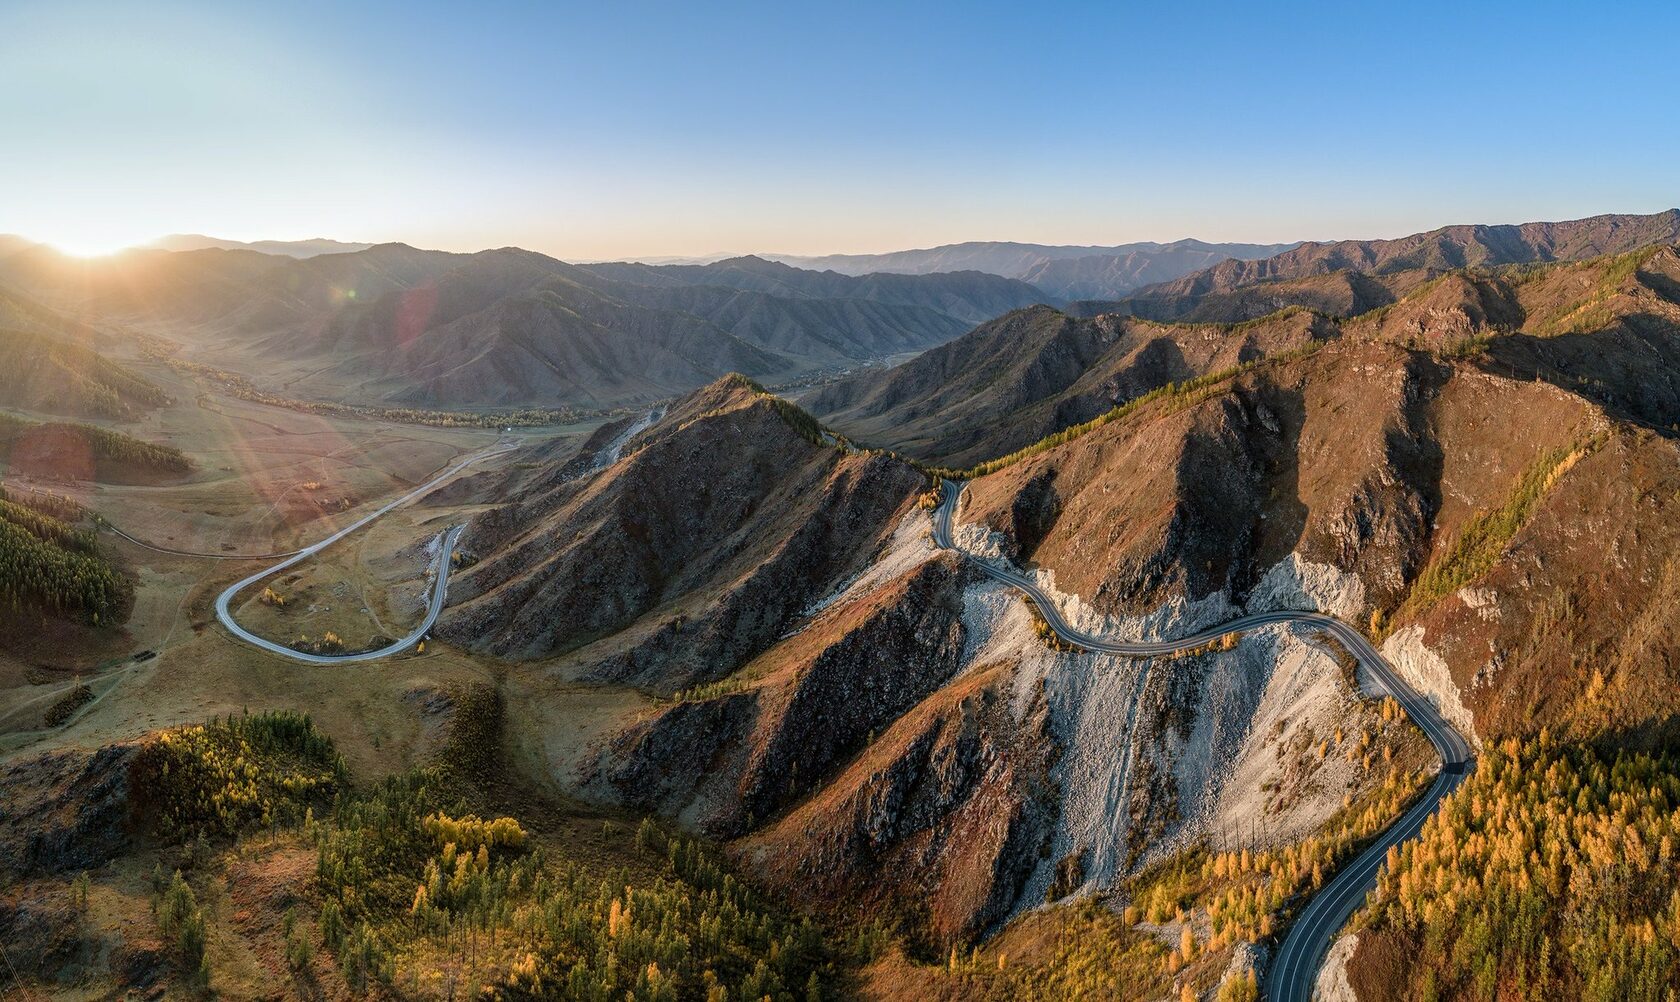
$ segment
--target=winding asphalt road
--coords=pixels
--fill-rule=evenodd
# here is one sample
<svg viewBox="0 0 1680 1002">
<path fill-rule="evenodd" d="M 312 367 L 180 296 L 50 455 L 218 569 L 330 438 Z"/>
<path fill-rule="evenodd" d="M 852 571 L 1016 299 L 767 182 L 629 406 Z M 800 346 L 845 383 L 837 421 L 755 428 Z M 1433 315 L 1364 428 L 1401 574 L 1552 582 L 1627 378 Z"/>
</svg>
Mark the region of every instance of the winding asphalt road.
<svg viewBox="0 0 1680 1002">
<path fill-rule="evenodd" d="M 380 649 L 339 655 L 321 655 L 302 652 L 259 636 L 242 627 L 234 618 L 230 609 L 232 600 L 243 590 L 309 558 L 393 510 L 424 495 L 472 464 L 513 450 L 518 444 L 504 442 L 469 456 L 447 468 L 432 479 L 316 543 L 297 551 L 280 562 L 238 581 L 218 595 L 215 604 L 216 617 L 232 634 L 255 647 L 304 663 L 326 665 L 371 661 L 397 653 L 417 643 L 433 626 L 444 604 L 453 551 L 466 526 L 452 526 L 439 535 L 438 554 L 432 564 L 435 577 L 427 614 L 419 626 L 404 637 Z"/>
<path fill-rule="evenodd" d="M 1376 884 L 1377 873 L 1389 847 L 1416 837 L 1424 822 L 1474 767 L 1473 753 L 1466 739 L 1441 716 L 1433 704 L 1407 685 L 1359 631 L 1336 618 L 1318 612 L 1276 611 L 1247 615 L 1185 637 L 1168 641 L 1113 641 L 1072 629 L 1051 600 L 1032 580 L 1011 569 L 965 554 L 986 575 L 1020 590 L 1032 600 L 1051 629 L 1066 642 L 1091 651 L 1131 656 L 1160 656 L 1198 647 L 1227 634 L 1275 624 L 1302 624 L 1324 631 L 1343 645 L 1400 704 L 1431 741 L 1442 760 L 1442 768 L 1424 796 L 1370 846 L 1348 863 L 1310 900 L 1292 924 L 1264 980 L 1269 1002 L 1311 1002 L 1319 968 L 1334 938 Z M 946 479 L 942 498 L 933 520 L 934 545 L 961 553 L 952 542 L 952 521 L 964 485 Z"/>
</svg>

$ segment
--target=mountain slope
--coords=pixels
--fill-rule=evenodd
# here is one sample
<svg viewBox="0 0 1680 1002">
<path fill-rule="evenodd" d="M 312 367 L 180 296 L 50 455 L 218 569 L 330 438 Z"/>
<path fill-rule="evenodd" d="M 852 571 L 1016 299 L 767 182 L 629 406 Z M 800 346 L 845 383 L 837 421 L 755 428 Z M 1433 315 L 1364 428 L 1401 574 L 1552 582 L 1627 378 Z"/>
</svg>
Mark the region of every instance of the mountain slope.
<svg viewBox="0 0 1680 1002">
<path fill-rule="evenodd" d="M 1181 382 L 1280 352 L 1304 347 L 1337 333 L 1334 325 L 1310 311 L 1294 311 L 1235 328 L 1222 326 L 1176 327 L 1112 315 L 1081 319 L 1041 306 L 1005 316 L 887 372 L 866 372 L 817 391 L 806 402 L 814 411 L 857 440 L 884 445 L 944 465 L 965 466 L 1011 452 L 1066 427 L 1088 421 L 1118 405 L 1170 383 Z"/>
<path fill-rule="evenodd" d="M 689 265 L 595 264 L 586 269 L 602 276 L 641 285 L 719 286 L 789 298 L 863 301 L 936 310 L 970 326 L 1014 309 L 1040 302 L 1044 295 L 1028 283 L 975 270 L 920 274 L 878 272 L 853 275 L 841 272 L 808 270 L 754 256 L 743 256 L 701 266 Z"/>
<path fill-rule="evenodd" d="M 578 650 L 590 676 L 668 691 L 721 678 L 769 645 L 804 608 L 857 568 L 926 481 L 918 472 L 887 456 L 846 453 L 816 440 L 811 420 L 734 376 L 688 396 L 630 442 L 622 459 L 582 479 L 561 468 L 474 521 L 468 539 L 481 560 L 452 581 L 451 605 L 440 622 L 439 634 L 500 656 L 537 657 Z"/>
<path fill-rule="evenodd" d="M 169 399 L 159 387 L 91 349 L 62 338 L 14 330 L 0 329 L 0 405 L 48 413 L 121 419 L 134 416 L 137 411 L 165 404 Z"/>
<path fill-rule="evenodd" d="M 1114 312 L 1079 319 L 1046 308 L 1007 316 L 891 370 L 862 372 L 813 393 L 806 403 L 847 435 L 943 464 L 965 466 L 1010 452 L 1155 391 L 1268 356 L 1344 335 L 1449 351 L 1491 334 L 1490 367 L 1551 382 L 1593 399 L 1621 417 L 1664 427 L 1680 421 L 1680 390 L 1669 365 L 1680 359 L 1680 251 L 1660 245 L 1583 262 L 1436 274 L 1416 269 L 1375 277 L 1350 272 L 1260 285 L 1201 299 L 1193 317 L 1284 305 L 1281 310 L 1243 323 L 1169 326 Z M 1339 320 L 1302 305 L 1301 300 L 1347 310 Z"/>
<path fill-rule="evenodd" d="M 1054 584 L 1102 615 L 1135 616 L 1170 608 L 1193 621 L 1208 604 L 1315 603 L 1363 623 L 1375 613 L 1387 634 L 1387 656 L 1480 736 L 1527 732 L 1547 723 L 1580 735 L 1649 742 L 1671 740 L 1678 707 L 1667 693 L 1674 672 L 1668 621 L 1675 536 L 1662 497 L 1680 473 L 1680 450 L 1666 432 L 1680 420 L 1680 252 L 1664 247 L 1514 274 L 1444 276 L 1394 306 L 1348 323 L 1343 334 L 1311 356 L 1267 362 L 1194 392 L 1171 394 L 972 482 L 965 517 L 996 533 L 1006 552 L 1053 575 Z M 1597 670 L 1615 681 L 1595 705 L 1579 703 L 1594 671 L 1566 653 L 1583 645 L 1598 652 Z"/>
<path fill-rule="evenodd" d="M 982 274 L 850 277 L 808 272 L 750 257 L 704 267 L 605 265 L 582 268 L 513 247 L 462 256 L 385 243 L 360 251 L 292 259 L 239 250 L 134 251 L 101 261 L 74 261 L 42 247 L 0 261 L 0 278 L 30 291 L 59 312 L 105 324 L 139 326 L 184 344 L 184 358 L 211 359 L 215 367 L 267 373 L 265 389 L 290 397 L 369 400 L 425 407 L 511 406 L 613 408 L 681 395 L 734 370 L 771 380 L 790 380 L 934 346 L 961 334 L 974 320 L 1042 298 L 1024 283 Z"/>
</svg>

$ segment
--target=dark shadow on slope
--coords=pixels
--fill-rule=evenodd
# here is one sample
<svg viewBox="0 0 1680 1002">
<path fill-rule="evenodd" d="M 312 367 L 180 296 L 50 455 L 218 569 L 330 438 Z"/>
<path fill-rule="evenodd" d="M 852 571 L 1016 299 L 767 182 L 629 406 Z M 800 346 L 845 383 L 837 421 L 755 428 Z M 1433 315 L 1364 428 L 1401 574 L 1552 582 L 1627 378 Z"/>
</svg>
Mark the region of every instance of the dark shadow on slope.
<svg viewBox="0 0 1680 1002">
<path fill-rule="evenodd" d="M 1625 316 L 1613 327 L 1594 332 L 1541 337 L 1520 333 L 1497 338 L 1487 346 L 1482 364 L 1486 370 L 1506 377 L 1547 382 L 1598 403 L 1616 417 L 1636 422 L 1672 436 L 1680 429 L 1680 332 L 1668 318 L 1646 313 Z"/>
</svg>

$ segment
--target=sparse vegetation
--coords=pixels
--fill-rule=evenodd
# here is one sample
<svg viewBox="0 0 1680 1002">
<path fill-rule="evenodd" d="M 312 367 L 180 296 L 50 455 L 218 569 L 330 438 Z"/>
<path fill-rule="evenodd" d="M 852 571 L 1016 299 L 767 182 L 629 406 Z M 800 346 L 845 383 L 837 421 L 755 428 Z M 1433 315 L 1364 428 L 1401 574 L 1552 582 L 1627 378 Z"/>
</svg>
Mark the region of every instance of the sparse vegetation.
<svg viewBox="0 0 1680 1002">
<path fill-rule="evenodd" d="M 131 417 L 137 407 L 159 407 L 170 402 L 167 394 L 153 384 L 87 346 L 63 338 L 12 330 L 0 331 L 0 393 L 14 406 L 119 419 Z"/>
<path fill-rule="evenodd" d="M 1083 649 L 1061 637 L 1050 625 L 1035 602 L 1024 594 L 1017 596 L 1028 611 L 1033 626 L 1035 637 L 1046 646 L 1055 651 L 1065 653 L 1080 653 Z"/>
<path fill-rule="evenodd" d="M 89 517 L 91 512 L 77 500 L 62 494 L 33 487 L 20 488 L 0 485 L 0 499 L 19 505 L 66 523 L 80 522 Z"/>
<path fill-rule="evenodd" d="M 206 924 L 192 888 L 177 869 L 167 888 L 163 891 L 156 904 L 156 911 L 159 928 L 165 938 L 171 945 L 181 972 L 189 984 L 201 989 L 208 988 L 210 981 L 210 968 L 205 954 L 206 942 Z"/>
<path fill-rule="evenodd" d="M 838 444 L 839 439 L 825 438 L 825 430 L 817 419 L 794 403 L 769 391 L 763 386 L 745 375 L 731 372 L 722 380 L 726 386 L 744 388 L 770 401 L 784 421 L 802 437 L 816 446 Z"/>
<path fill-rule="evenodd" d="M 1153 1000 L 1167 996 L 1173 981 L 1162 973 L 1167 950 L 1155 937 L 1135 930 L 1093 898 L 1026 914 L 986 945 L 966 951 L 953 948 L 942 967 L 932 968 L 917 966 L 898 974 L 894 997 L 911 998 L 932 996 L 934 984 L 956 989 L 956 997 L 989 1000 L 1026 1000 L 1030 1002 L 1060 1002 L 1087 999 Z M 925 985 L 910 981 L 917 973 L 927 980 Z"/>
<path fill-rule="evenodd" d="M 1595 437 L 1574 446 L 1547 451 L 1524 472 L 1500 507 L 1492 511 L 1483 511 L 1470 518 L 1452 541 L 1414 580 L 1406 598 L 1391 621 L 1403 620 L 1424 610 L 1446 596 L 1471 583 L 1491 569 L 1549 489 L 1578 462 L 1602 445 L 1603 438 Z"/>
<path fill-rule="evenodd" d="M 1301 347 L 1181 382 L 1172 382 L 1126 401 L 1096 418 L 1058 431 L 1008 455 L 983 462 L 965 470 L 936 468 L 929 472 L 953 479 L 972 479 L 992 473 L 1071 441 L 1108 424 L 1125 419 L 1157 401 L 1167 401 L 1168 412 L 1190 406 L 1207 398 L 1222 384 L 1263 367 L 1282 364 L 1311 356 L 1321 347 L 1319 341 Z"/>
<path fill-rule="evenodd" d="M 1552 336 L 1601 330 L 1611 325 L 1617 318 L 1609 303 L 1653 256 L 1663 249 L 1659 246 L 1652 246 L 1580 264 L 1548 264 L 1515 270 L 1508 275 L 1513 285 L 1529 284 L 1562 274 L 1592 274 L 1596 279 L 1586 295 L 1572 294 L 1567 302 L 1546 310 L 1544 314 L 1533 319 L 1526 329 L 1539 336 Z"/>
<path fill-rule="evenodd" d="M 701 702 L 722 697 L 743 691 L 749 686 L 751 680 L 743 674 L 738 673 L 727 678 L 690 687 L 674 693 L 671 698 L 671 702 Z"/>
<path fill-rule="evenodd" d="M 625 871 L 597 875 L 532 845 L 515 819 L 452 815 L 444 809 L 435 778 L 421 771 L 391 780 L 365 796 L 346 800 L 318 827 L 319 889 L 324 897 L 320 929 L 352 988 L 377 980 L 429 995 L 448 977 L 521 995 L 579 998 L 793 998 L 826 968 L 822 938 L 811 924 L 789 924 L 764 911 L 701 845 L 687 839 L 667 839 L 649 824 L 636 837 L 641 847 L 664 858 L 663 875 L 640 886 Z"/>
<path fill-rule="evenodd" d="M 1368 774 L 1382 777 L 1356 796 L 1345 796 L 1341 807 L 1313 836 L 1264 850 L 1244 849 L 1217 851 L 1198 844 L 1143 869 L 1122 886 L 1130 901 L 1123 914 L 1127 923 L 1182 924 L 1193 914 L 1206 922 L 1212 933 L 1207 939 L 1182 940 L 1161 959 L 1165 974 L 1184 976 L 1193 966 L 1204 987 L 1225 964 L 1203 962 L 1209 956 L 1225 957 L 1237 944 L 1273 942 L 1282 934 L 1295 911 L 1370 840 L 1390 825 L 1415 799 L 1427 783 L 1428 774 L 1407 768 L 1392 755 L 1394 744 L 1383 743 L 1380 755 L 1370 732 L 1362 727 L 1357 736 L 1337 730 L 1333 745 Z M 1330 738 L 1314 741 L 1310 733 L 1302 753 L 1322 758 L 1332 747 Z M 1398 705 L 1387 699 L 1378 704 L 1384 722 L 1403 720 Z M 1242 993 L 1246 986 L 1230 987 L 1222 989 Z"/>
<path fill-rule="evenodd" d="M 55 436 L 80 445 L 93 459 L 133 465 L 157 472 L 176 474 L 189 472 L 192 467 L 190 460 L 175 447 L 143 441 L 128 435 L 91 425 L 65 422 L 38 423 L 7 414 L 0 414 L 0 443 L 10 450 L 25 438 L 38 439 Z"/>
<path fill-rule="evenodd" d="M 346 652 L 346 646 L 342 638 L 335 631 L 327 630 L 319 638 L 313 638 L 306 635 L 301 635 L 294 641 L 288 645 L 293 649 L 304 653 L 315 654 L 337 654 Z"/>
</svg>

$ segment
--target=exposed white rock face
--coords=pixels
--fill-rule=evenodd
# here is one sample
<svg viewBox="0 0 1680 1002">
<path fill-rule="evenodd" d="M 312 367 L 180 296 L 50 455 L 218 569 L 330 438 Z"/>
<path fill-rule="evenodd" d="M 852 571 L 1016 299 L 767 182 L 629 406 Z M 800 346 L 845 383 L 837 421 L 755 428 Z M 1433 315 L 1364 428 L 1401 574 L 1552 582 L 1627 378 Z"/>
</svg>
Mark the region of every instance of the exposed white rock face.
<svg viewBox="0 0 1680 1002">
<path fill-rule="evenodd" d="M 1176 596 L 1149 613 L 1138 615 L 1105 615 L 1096 610 L 1078 595 L 1060 592 L 1056 587 L 1054 571 L 1040 568 L 1029 575 L 1044 592 L 1049 595 L 1068 624 L 1083 632 L 1115 640 L 1160 640 L 1186 636 L 1240 616 L 1240 609 L 1223 593 L 1214 593 L 1192 602 Z"/>
<path fill-rule="evenodd" d="M 1348 980 L 1347 965 L 1353 955 L 1358 943 L 1358 934 L 1347 934 L 1336 939 L 1328 952 L 1314 989 L 1314 1002 L 1360 1002 L 1359 997 Z"/>
<path fill-rule="evenodd" d="M 1133 864 L 1145 864 L 1205 835 L 1228 847 L 1272 845 L 1314 832 L 1339 808 L 1355 770 L 1341 755 L 1325 759 L 1310 790 L 1279 814 L 1267 815 L 1262 787 L 1281 770 L 1277 748 L 1304 728 L 1327 735 L 1343 722 L 1356 703 L 1331 656 L 1298 628 L 1280 625 L 1249 632 L 1235 648 L 1182 659 L 1149 659 L 1051 651 L 1038 640 L 1020 592 L 991 580 L 968 587 L 963 617 L 968 633 L 963 670 L 1004 660 L 1018 662 L 1011 709 L 1020 720 L 1042 699 L 1061 754 L 1052 774 L 1062 798 L 1049 853 L 1022 890 L 1016 910 L 1043 903 L 1063 858 L 1080 859 L 1079 893 L 1109 888 L 1124 874 L 1133 845 L 1132 800 L 1148 769 L 1176 800 L 1178 818 L 1143 846 Z M 1136 639 L 1177 637 L 1237 617 L 1242 611 L 1224 594 L 1192 602 L 1173 600 L 1142 616 L 1102 615 L 1079 597 L 1057 591 L 1053 573 L 1039 568 L 1030 574 L 1074 628 L 1102 637 Z M 1317 609 L 1356 616 L 1363 609 L 1363 587 L 1353 575 L 1291 557 L 1266 577 L 1262 608 Z M 1010 567 L 999 536 L 975 525 L 956 525 L 953 534 L 958 547 L 975 559 Z M 1162 707 L 1189 719 L 1183 727 L 1161 723 Z"/>
<path fill-rule="evenodd" d="M 1419 625 L 1411 625 L 1394 632 L 1383 644 L 1381 653 L 1412 686 L 1434 703 L 1442 714 L 1473 742 L 1479 744 L 1471 713 L 1463 703 L 1462 694 L 1452 678 L 1447 663 L 1424 644 L 1424 628 Z"/>
<path fill-rule="evenodd" d="M 1463 602 L 1465 606 L 1477 612 L 1484 621 L 1497 621 L 1500 614 L 1498 595 L 1493 589 L 1486 587 L 1464 587 L 1455 593 L 1457 598 Z"/>
<path fill-rule="evenodd" d="M 1096 610 L 1078 595 L 1062 592 L 1057 588 L 1053 570 L 1041 568 L 1024 573 L 1003 555 L 1003 537 L 978 525 L 962 524 L 953 527 L 953 541 L 957 549 L 977 560 L 1008 568 L 1031 578 L 1054 603 L 1066 622 L 1081 632 L 1116 640 L 1155 640 L 1187 635 L 1228 620 L 1240 614 L 1238 609 L 1225 594 L 1214 594 L 1192 602 L 1176 597 L 1149 613 L 1141 615 L 1106 615 Z"/>
<path fill-rule="evenodd" d="M 1328 564 L 1315 563 L 1302 559 L 1298 553 L 1291 553 L 1272 567 L 1250 593 L 1247 605 L 1250 612 L 1282 610 L 1303 610 L 1324 612 L 1356 623 L 1365 607 L 1365 585 L 1357 575 Z"/>
<path fill-rule="evenodd" d="M 1268 794 L 1261 787 L 1278 772 L 1278 749 L 1308 728 L 1315 735 L 1329 734 L 1351 714 L 1356 695 L 1348 690 L 1332 657 L 1319 647 L 1302 639 L 1297 633 L 1279 629 L 1268 646 L 1257 636 L 1252 643 L 1255 656 L 1272 658 L 1274 665 L 1258 706 L 1249 714 L 1247 734 L 1214 788 L 1216 800 L 1204 827 L 1214 845 L 1222 849 L 1260 848 L 1300 839 L 1320 828 L 1341 805 L 1341 799 L 1356 775 L 1355 765 L 1340 755 L 1327 756 L 1319 765 L 1312 791 L 1293 800 L 1287 809 L 1272 814 L 1267 811 Z"/>
<path fill-rule="evenodd" d="M 867 595 L 882 584 L 895 580 L 937 555 L 938 551 L 932 542 L 928 512 L 912 507 L 901 519 L 883 550 L 869 566 L 802 611 L 805 617 L 814 617 L 829 607 L 847 603 Z"/>
<path fill-rule="evenodd" d="M 1229 962 L 1220 979 L 1220 988 L 1252 971 L 1257 974 L 1265 965 L 1267 957 L 1264 949 L 1252 943 L 1238 942 L 1234 948 Z"/>
<path fill-rule="evenodd" d="M 594 458 L 589 473 L 598 472 L 618 462 L 622 455 L 624 449 L 633 438 L 663 418 L 666 410 L 662 407 L 653 409 L 641 416 L 612 439 Z"/>
<path fill-rule="evenodd" d="M 1002 563 L 1007 563 L 1005 546 L 1008 540 L 1002 535 L 976 523 L 954 523 L 952 527 L 952 540 L 955 548 L 974 557 Z"/>
</svg>

